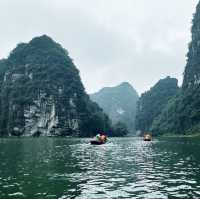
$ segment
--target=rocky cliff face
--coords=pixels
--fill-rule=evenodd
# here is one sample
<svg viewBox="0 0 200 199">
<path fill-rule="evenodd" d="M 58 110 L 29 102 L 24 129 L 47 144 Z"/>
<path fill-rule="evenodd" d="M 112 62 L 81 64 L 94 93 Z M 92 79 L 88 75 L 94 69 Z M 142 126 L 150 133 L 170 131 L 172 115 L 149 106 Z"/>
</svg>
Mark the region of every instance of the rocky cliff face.
<svg viewBox="0 0 200 199">
<path fill-rule="evenodd" d="M 179 100 L 180 102 L 178 106 L 182 109 L 179 114 L 178 120 L 181 125 L 184 132 L 190 131 L 192 132 L 196 132 L 200 131 L 200 2 L 199 2 L 196 8 L 196 12 L 193 19 L 192 32 L 192 40 L 190 44 L 189 45 L 189 50 L 187 56 L 187 63 L 185 68 L 183 85 L 182 90 L 182 92 Z"/>
<path fill-rule="evenodd" d="M 79 76 L 79 72 L 68 55 L 68 52 L 46 35 L 32 39 L 29 43 L 21 43 L 13 50 L 8 58 L 0 62 L 1 104 L 0 108 L 1 112 L 0 119 L 0 123 L 1 135 L 22 135 L 26 136 L 41 135 L 48 135 L 46 136 L 57 135 L 90 136 L 98 131 L 109 128 L 109 122 L 108 118 L 96 104 L 90 101 L 88 96 L 85 92 Z"/>
<path fill-rule="evenodd" d="M 138 95 L 136 91 L 130 84 L 125 82 L 115 87 L 107 87 L 102 89 L 98 92 L 89 96 L 94 101 L 98 103 L 101 108 L 108 114 L 114 124 L 118 123 L 116 122 L 121 122 L 125 124 L 130 132 L 134 132 L 135 130 L 135 124 L 136 104 L 138 99 Z"/>
<path fill-rule="evenodd" d="M 195 16 L 194 14 L 192 29 L 192 40 L 189 45 L 189 50 L 187 56 L 187 63 L 185 68 L 183 86 L 183 91 L 195 87 L 196 85 L 200 85 L 200 2 L 197 6 Z"/>
</svg>

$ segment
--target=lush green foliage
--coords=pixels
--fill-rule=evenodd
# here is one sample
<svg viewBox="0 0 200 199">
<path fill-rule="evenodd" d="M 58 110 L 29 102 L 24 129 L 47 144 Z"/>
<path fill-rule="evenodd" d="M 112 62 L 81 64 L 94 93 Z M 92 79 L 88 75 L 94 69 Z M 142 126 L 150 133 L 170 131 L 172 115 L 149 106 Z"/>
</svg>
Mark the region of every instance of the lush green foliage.
<svg viewBox="0 0 200 199">
<path fill-rule="evenodd" d="M 179 121 L 177 115 L 179 110 L 180 112 L 180 108 L 178 107 L 180 103 L 179 101 L 180 99 L 180 93 L 179 93 L 173 97 L 169 100 L 167 104 L 160 114 L 153 120 L 153 124 L 151 126 L 150 131 L 151 131 L 156 135 L 172 133 L 179 131 L 181 129 L 181 125 Z"/>
<path fill-rule="evenodd" d="M 117 137 L 121 137 L 125 136 L 129 134 L 129 132 L 125 124 L 121 122 L 118 122 L 114 125 L 113 126 L 112 131 L 108 132 L 109 137 L 110 136 Z"/>
<path fill-rule="evenodd" d="M 166 78 L 161 80 L 153 87 L 147 92 L 141 95 L 137 106 L 136 125 L 136 129 L 141 131 L 142 132 L 146 132 L 150 131 L 155 119 L 157 120 L 157 118 L 164 108 L 170 99 L 177 93 L 178 89 L 177 83 L 177 79 L 168 77 Z"/>
<path fill-rule="evenodd" d="M 59 119 L 59 129 L 61 129 L 61 135 L 77 135 L 77 132 L 74 132 L 66 126 L 66 121 L 69 119 L 76 119 L 79 123 L 80 130 L 78 133 L 79 136 L 89 136 L 94 135 L 103 130 L 108 132 L 111 128 L 109 119 L 98 106 L 98 105 L 90 101 L 89 97 L 86 93 L 80 79 L 79 72 L 68 55 L 67 51 L 49 37 L 46 35 L 32 39 L 28 44 L 23 43 L 19 44 L 10 54 L 9 58 L 0 61 L 0 81 L 1 85 L 0 110 L 0 129 L 2 135 L 16 134 L 13 130 L 13 128 L 18 128 L 21 130 L 16 135 L 22 135 L 24 131 L 25 120 L 24 113 L 25 108 L 35 103 L 39 95 L 45 103 L 53 101 L 56 106 L 56 114 Z M 73 105 L 69 105 L 71 100 L 73 100 Z"/>
</svg>

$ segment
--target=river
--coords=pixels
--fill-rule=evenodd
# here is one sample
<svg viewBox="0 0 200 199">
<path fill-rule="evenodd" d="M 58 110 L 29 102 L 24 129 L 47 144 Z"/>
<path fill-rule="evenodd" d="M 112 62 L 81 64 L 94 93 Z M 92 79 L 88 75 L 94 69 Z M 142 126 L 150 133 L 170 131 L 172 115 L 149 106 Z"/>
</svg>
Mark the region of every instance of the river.
<svg viewBox="0 0 200 199">
<path fill-rule="evenodd" d="M 159 198 L 200 198 L 200 140 L 185 138 L 168 138 L 156 139 L 151 142 L 145 142 L 139 138 L 111 138 L 109 143 L 99 146 L 91 146 L 88 139 L 52 138 L 12 138 L 6 139 L 0 139 L 0 199 L 18 198 L 26 198 L 30 199 L 35 198 L 61 199 L 70 198 L 85 199 L 124 198 L 150 198 L 154 199 Z"/>
</svg>

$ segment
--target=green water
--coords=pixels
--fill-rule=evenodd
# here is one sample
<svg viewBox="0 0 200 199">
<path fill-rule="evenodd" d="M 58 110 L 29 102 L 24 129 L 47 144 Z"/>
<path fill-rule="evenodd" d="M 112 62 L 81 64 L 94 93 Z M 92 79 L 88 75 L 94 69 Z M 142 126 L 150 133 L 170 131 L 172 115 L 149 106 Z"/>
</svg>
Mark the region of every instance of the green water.
<svg viewBox="0 0 200 199">
<path fill-rule="evenodd" d="M 91 146 L 88 139 L 42 138 L 35 139 L 29 138 L 21 139 L 0 139 L 0 199 L 19 198 L 42 198 L 60 199 L 71 198 L 98 198 L 102 199 L 107 198 L 150 198 L 154 199 L 159 198 L 200 198 L 200 140 L 185 138 L 164 138 L 150 142 L 144 142 L 138 138 L 123 138 L 111 139 L 109 144 L 98 146 Z"/>
</svg>

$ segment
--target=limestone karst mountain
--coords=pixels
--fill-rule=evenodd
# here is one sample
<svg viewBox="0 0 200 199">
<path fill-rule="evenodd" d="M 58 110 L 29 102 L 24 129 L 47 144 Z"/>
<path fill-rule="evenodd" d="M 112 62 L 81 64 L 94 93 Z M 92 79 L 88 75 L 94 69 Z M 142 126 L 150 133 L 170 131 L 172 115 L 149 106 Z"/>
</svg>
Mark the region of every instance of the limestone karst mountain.
<svg viewBox="0 0 200 199">
<path fill-rule="evenodd" d="M 142 132 L 147 132 L 151 131 L 152 126 L 154 122 L 157 118 L 162 112 L 162 111 L 165 107 L 171 98 L 173 98 L 177 93 L 179 89 L 178 86 L 178 80 L 174 78 L 167 77 L 167 78 L 159 80 L 150 90 L 142 94 L 138 102 L 137 108 L 136 121 L 136 129 Z"/>
<path fill-rule="evenodd" d="M 109 129 L 110 125 L 108 117 L 103 113 L 102 109 L 98 107 L 98 105 L 91 101 L 85 91 L 80 78 L 78 70 L 69 56 L 67 51 L 49 37 L 45 35 L 33 39 L 28 43 L 20 43 L 10 54 L 8 58 L 0 61 L 0 94 L 0 125 L 1 135 L 22 135 L 26 136 L 35 135 L 55 135 L 90 136 L 102 130 Z"/>
<path fill-rule="evenodd" d="M 138 98 L 138 94 L 134 88 L 129 84 L 129 83 L 125 82 L 115 87 L 106 87 L 102 89 L 98 92 L 90 95 L 90 98 L 94 101 L 98 103 L 101 108 L 108 114 L 114 125 L 118 122 L 121 122 L 125 124 L 130 132 L 135 132 L 135 123 L 136 105 Z"/>
<path fill-rule="evenodd" d="M 192 28 L 192 40 L 189 45 L 189 50 L 187 54 L 187 62 L 184 73 L 184 79 L 182 87 L 178 95 L 172 99 L 170 101 L 166 107 L 153 126 L 153 131 L 159 133 L 169 133 L 167 132 L 176 133 L 196 133 L 200 131 L 200 30 L 200 1 L 196 8 L 196 12 L 194 15 L 192 23 L 193 23 Z"/>
</svg>

